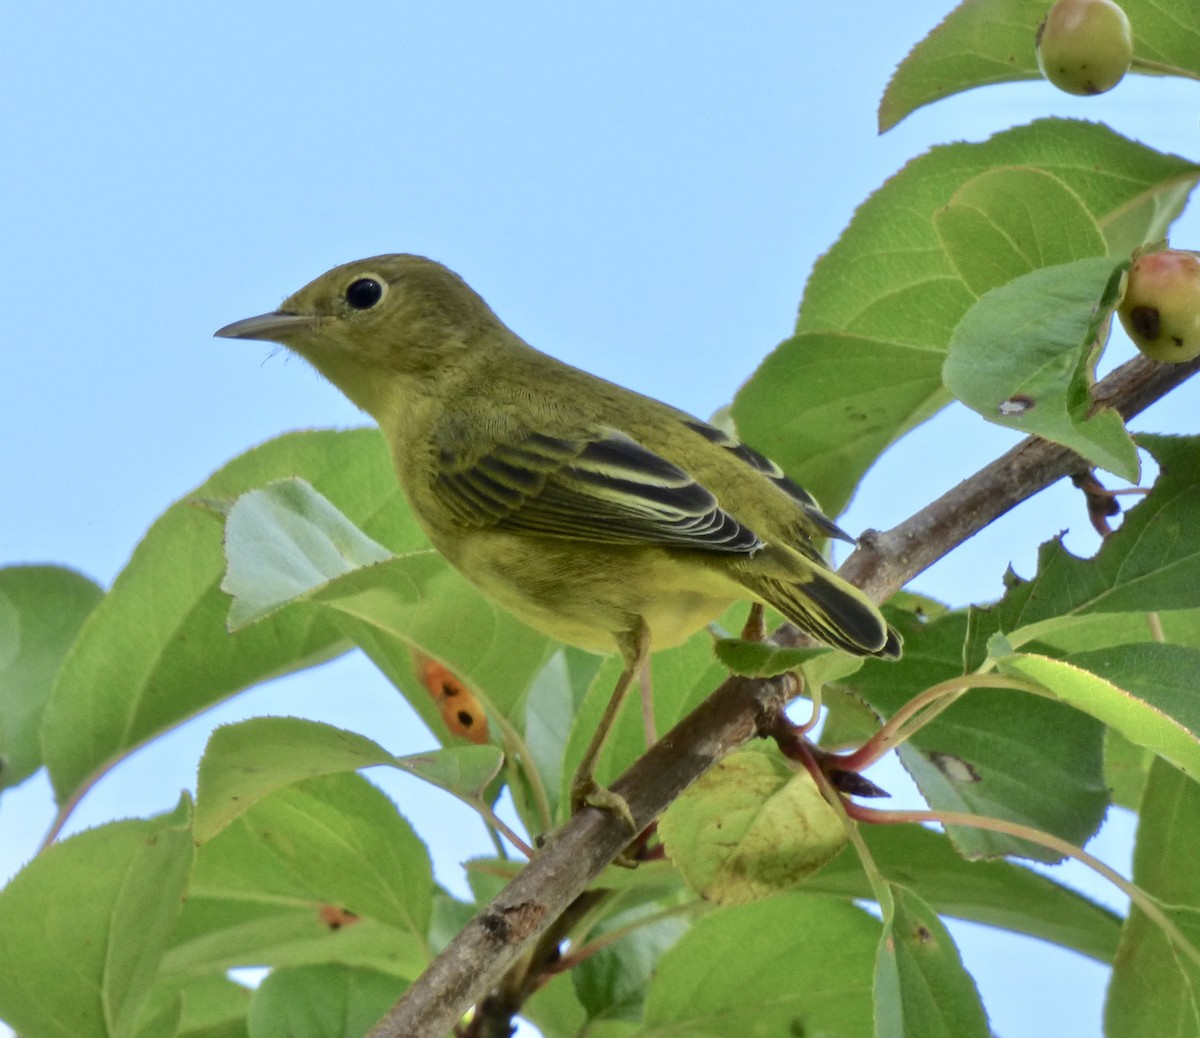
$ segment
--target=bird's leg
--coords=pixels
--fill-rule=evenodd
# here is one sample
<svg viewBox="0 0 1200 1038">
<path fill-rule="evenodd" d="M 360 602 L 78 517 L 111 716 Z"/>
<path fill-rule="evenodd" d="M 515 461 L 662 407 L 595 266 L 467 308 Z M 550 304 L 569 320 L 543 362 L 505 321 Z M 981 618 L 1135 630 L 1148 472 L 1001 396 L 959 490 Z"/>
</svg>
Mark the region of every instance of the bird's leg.
<svg viewBox="0 0 1200 1038">
<path fill-rule="evenodd" d="M 571 802 L 573 812 L 588 806 L 614 811 L 625 820 L 634 833 L 638 831 L 626 800 L 595 782 L 593 773 L 608 736 L 633 681 L 648 662 L 651 634 L 640 617 L 633 629 L 618 636 L 618 643 L 624 662 L 624 667 L 600 722 L 583 756 L 571 783 Z"/>
<path fill-rule="evenodd" d="M 653 703 L 653 693 L 650 661 L 647 653 L 643 658 L 638 674 L 638 680 L 646 747 L 652 747 L 657 740 L 656 725 Z"/>
</svg>

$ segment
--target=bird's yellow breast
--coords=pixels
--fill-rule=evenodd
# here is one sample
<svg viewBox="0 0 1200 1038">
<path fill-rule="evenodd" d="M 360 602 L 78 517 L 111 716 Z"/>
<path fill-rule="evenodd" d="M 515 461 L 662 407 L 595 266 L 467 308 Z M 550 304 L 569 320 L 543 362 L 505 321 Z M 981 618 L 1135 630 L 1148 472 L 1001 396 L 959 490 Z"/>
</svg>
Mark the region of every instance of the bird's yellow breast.
<svg viewBox="0 0 1200 1038">
<path fill-rule="evenodd" d="M 659 548 L 594 545 L 573 541 L 557 544 L 545 538 L 531 539 L 497 531 L 483 531 L 454 539 L 454 544 L 434 545 L 488 597 L 535 628 L 560 641 L 584 649 L 606 653 L 619 651 L 616 636 L 634 629 L 639 618 L 648 627 L 654 649 L 676 646 L 726 611 L 736 601 L 750 597 L 744 588 L 714 568 L 677 558 L 673 552 Z"/>
</svg>

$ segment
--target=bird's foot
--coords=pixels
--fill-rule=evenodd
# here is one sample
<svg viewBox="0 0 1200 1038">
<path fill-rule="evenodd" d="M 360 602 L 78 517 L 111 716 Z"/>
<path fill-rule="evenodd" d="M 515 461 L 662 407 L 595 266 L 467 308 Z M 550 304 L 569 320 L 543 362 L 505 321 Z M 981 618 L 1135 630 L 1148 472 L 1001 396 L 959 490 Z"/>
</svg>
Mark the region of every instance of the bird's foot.
<svg viewBox="0 0 1200 1038">
<path fill-rule="evenodd" d="M 572 813 L 577 813 L 585 807 L 593 807 L 615 813 L 625 821 L 631 832 L 636 835 L 639 831 L 626 799 L 605 786 L 601 785 L 590 775 L 577 775 L 573 781 L 570 794 Z"/>
</svg>

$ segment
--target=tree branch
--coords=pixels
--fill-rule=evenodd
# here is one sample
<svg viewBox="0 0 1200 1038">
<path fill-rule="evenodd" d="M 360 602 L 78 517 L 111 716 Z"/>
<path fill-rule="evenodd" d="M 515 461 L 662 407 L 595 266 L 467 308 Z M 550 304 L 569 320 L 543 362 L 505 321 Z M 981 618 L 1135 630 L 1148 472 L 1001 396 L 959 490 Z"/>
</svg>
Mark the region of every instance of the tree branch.
<svg viewBox="0 0 1200 1038">
<path fill-rule="evenodd" d="M 554 832 L 529 864 L 458 934 L 371 1033 L 369 1038 L 442 1038 L 470 1006 L 482 1001 L 515 961 L 631 842 L 627 822 L 615 813 L 587 807 Z M 763 681 L 732 676 L 634 764 L 611 788 L 626 800 L 639 829 L 649 825 L 687 786 L 723 757 L 765 728 L 799 690 L 793 674 Z"/>
<path fill-rule="evenodd" d="M 861 588 L 875 601 L 882 601 L 932 564 L 1018 504 L 1066 476 L 1086 473 L 1093 467 L 1069 448 L 1031 436 L 924 508 L 887 532 L 867 531 L 838 573 Z M 1093 411 L 1103 407 L 1115 408 L 1127 421 L 1200 370 L 1200 358 L 1185 364 L 1172 365 L 1153 362 L 1139 355 L 1103 379 L 1093 390 Z"/>
<path fill-rule="evenodd" d="M 514 880 L 459 933 L 371 1033 L 369 1038 L 442 1038 L 470 1007 L 482 1001 L 519 957 L 543 934 L 629 842 L 627 823 L 613 813 L 588 808 L 551 835 L 547 843 Z M 1072 451 L 1032 436 L 890 531 L 867 533 L 840 571 L 878 602 L 1014 506 L 1066 475 L 1083 473 L 1091 467 Z M 794 691 L 794 677 L 786 675 L 764 681 L 731 677 L 629 769 L 611 788 L 626 799 L 638 827 L 647 826 L 692 782 L 725 755 L 767 729 Z M 1138 357 L 1103 379 L 1093 390 L 1096 406 L 1115 407 L 1128 420 L 1200 369 L 1200 359 L 1184 365 L 1163 365 Z"/>
</svg>

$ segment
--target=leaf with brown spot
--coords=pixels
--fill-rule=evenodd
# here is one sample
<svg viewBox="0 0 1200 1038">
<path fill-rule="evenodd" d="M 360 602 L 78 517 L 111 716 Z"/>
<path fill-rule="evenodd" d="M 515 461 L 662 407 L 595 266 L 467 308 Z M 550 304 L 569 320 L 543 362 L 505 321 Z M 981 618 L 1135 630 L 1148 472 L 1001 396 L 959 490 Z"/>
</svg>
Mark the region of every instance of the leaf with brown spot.
<svg viewBox="0 0 1200 1038">
<path fill-rule="evenodd" d="M 438 707 L 447 729 L 454 735 L 478 745 L 486 744 L 489 740 L 489 732 L 486 714 L 480 701 L 463 682 L 442 664 L 435 660 L 418 653 L 413 653 L 420 677 Z"/>
</svg>

